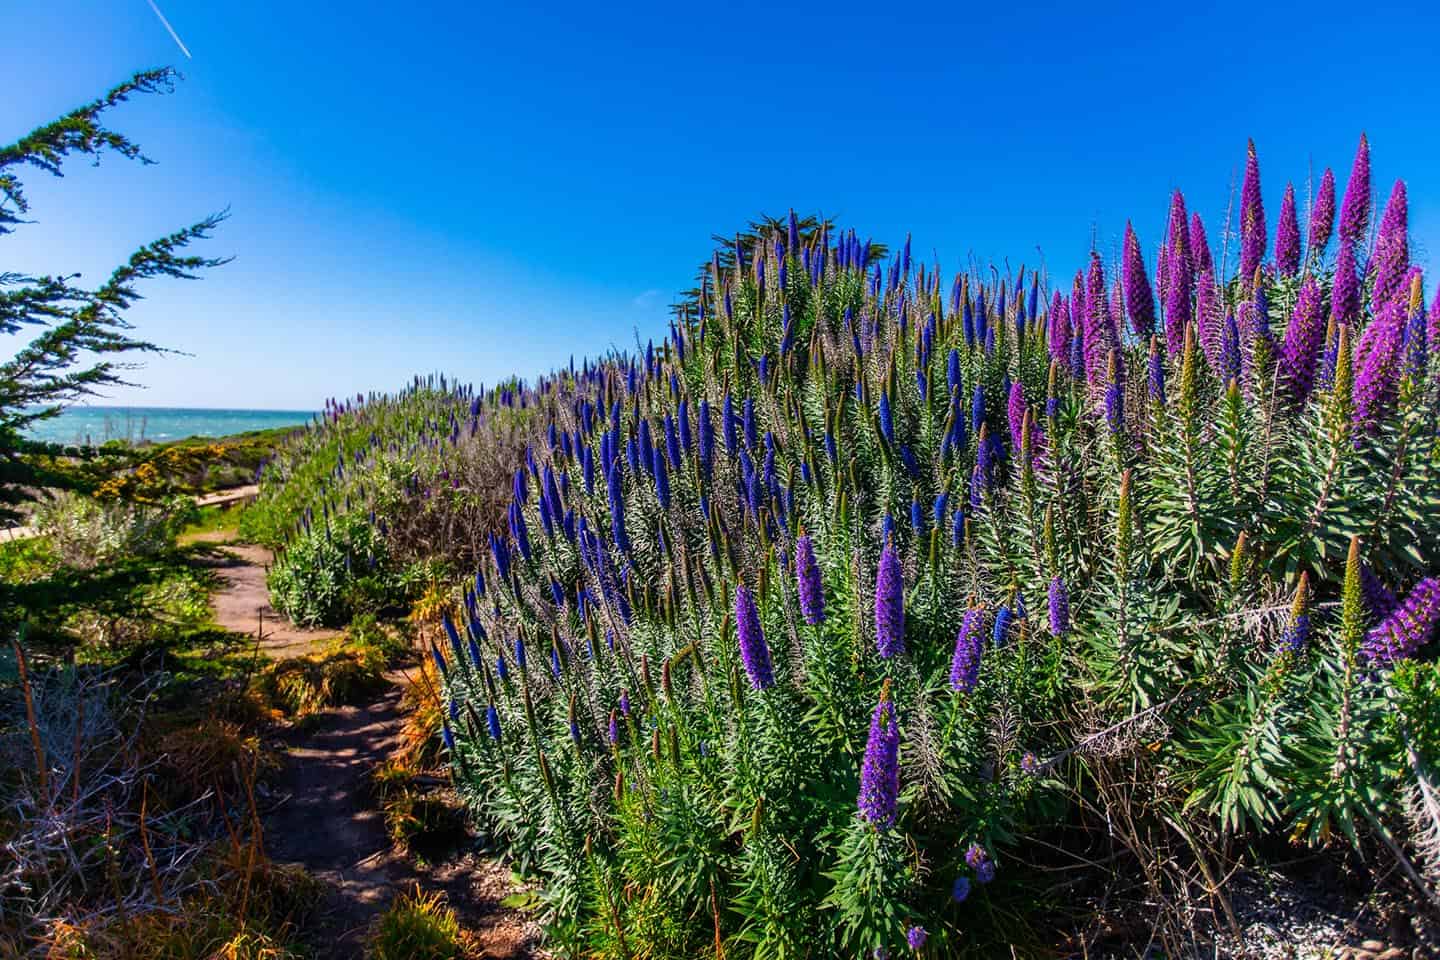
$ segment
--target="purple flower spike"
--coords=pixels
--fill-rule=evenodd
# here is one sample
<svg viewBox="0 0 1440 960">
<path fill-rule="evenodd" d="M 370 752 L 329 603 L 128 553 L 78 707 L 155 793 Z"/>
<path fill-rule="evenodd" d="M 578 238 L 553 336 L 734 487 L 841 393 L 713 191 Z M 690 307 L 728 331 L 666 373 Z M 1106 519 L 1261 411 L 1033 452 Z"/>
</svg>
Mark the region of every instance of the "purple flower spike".
<svg viewBox="0 0 1440 960">
<path fill-rule="evenodd" d="M 1287 327 L 1278 362 L 1280 375 L 1294 401 L 1303 404 L 1310 394 L 1325 333 L 1322 298 L 1318 284 L 1312 275 L 1307 276 L 1301 287 L 1290 322 Z"/>
<path fill-rule="evenodd" d="M 1428 642 L 1436 624 L 1440 619 L 1440 579 L 1426 578 L 1419 583 L 1399 606 L 1378 626 L 1371 631 L 1363 645 L 1362 652 L 1372 662 L 1383 665 L 1411 657 Z"/>
<path fill-rule="evenodd" d="M 984 646 L 983 608 L 971 607 L 965 613 L 956 638 L 950 673 L 950 686 L 953 691 L 959 693 L 969 693 L 977 686 Z"/>
<path fill-rule="evenodd" d="M 1380 315 L 1366 328 L 1356 352 L 1359 367 L 1354 383 L 1355 422 L 1367 428 L 1372 428 L 1387 415 L 1395 399 L 1401 372 L 1401 338 L 1405 323 L 1404 307 L 1393 301 L 1385 305 Z"/>
<path fill-rule="evenodd" d="M 955 878 L 952 887 L 952 900 L 956 903 L 962 903 L 967 899 L 971 891 L 971 882 L 969 878 L 962 875 Z"/>
<path fill-rule="evenodd" d="M 1132 330 L 1138 337 L 1147 338 L 1155 331 L 1155 302 L 1145 268 L 1141 246 L 1131 224 L 1127 221 L 1123 250 L 1122 277 L 1125 304 Z"/>
<path fill-rule="evenodd" d="M 755 604 L 748 589 L 742 584 L 736 587 L 735 604 L 735 614 L 739 647 L 743 664 L 752 686 L 755 690 L 765 690 L 774 684 L 773 668 Z"/>
<path fill-rule="evenodd" d="M 1282 276 L 1293 276 L 1298 272 L 1300 259 L 1300 235 L 1296 207 L 1295 194 L 1293 184 L 1287 183 L 1283 197 L 1279 221 L 1277 228 L 1275 251 L 1277 269 Z"/>
<path fill-rule="evenodd" d="M 1070 608 L 1067 588 L 1062 578 L 1057 575 L 1050 582 L 1048 590 L 1048 603 L 1049 625 L 1051 633 L 1057 638 L 1066 636 L 1070 629 Z"/>
<path fill-rule="evenodd" d="M 894 714 L 894 704 L 889 700 L 888 680 L 873 713 L 861 771 L 858 807 L 861 817 L 878 827 L 889 827 L 895 822 L 898 799 L 898 728 Z"/>
<path fill-rule="evenodd" d="M 1190 257 L 1193 264 L 1193 273 L 1197 274 L 1203 271 L 1209 271 L 1214 272 L 1214 264 L 1205 229 L 1199 213 L 1191 213 L 1189 236 Z"/>
<path fill-rule="evenodd" d="M 876 640 L 879 656 L 888 659 L 905 652 L 905 641 L 904 584 L 903 573 L 891 539 L 887 539 L 879 563 L 876 580 L 875 597 Z"/>
<path fill-rule="evenodd" d="M 1186 251 L 1171 245 L 1169 252 L 1168 281 L 1165 316 L 1165 333 L 1167 352 L 1172 357 L 1180 356 L 1184 349 L 1186 331 L 1193 317 L 1193 276 L 1188 265 Z"/>
<path fill-rule="evenodd" d="M 1389 617 L 1398 605 L 1399 601 L 1393 592 L 1382 582 L 1368 565 L 1361 565 L 1361 585 L 1366 604 L 1375 620 L 1383 620 Z"/>
<path fill-rule="evenodd" d="M 1113 321 L 1109 313 L 1103 264 L 1098 253 L 1093 251 L 1086 280 L 1086 307 L 1083 324 L 1085 373 L 1087 382 L 1093 386 L 1104 384 L 1107 372 L 1110 352 L 1119 345 Z"/>
<path fill-rule="evenodd" d="M 918 951 L 923 948 L 928 938 L 928 934 L 924 927 L 916 925 L 910 927 L 907 931 L 907 942 L 911 948 Z"/>
<path fill-rule="evenodd" d="M 1263 260 L 1267 241 L 1264 210 L 1261 196 L 1258 161 L 1254 144 L 1252 139 L 1248 142 L 1246 166 L 1241 195 L 1241 237 L 1240 278 L 1242 283 L 1248 284 Z"/>
<path fill-rule="evenodd" d="M 811 538 L 807 535 L 801 535 L 796 542 L 795 569 L 802 616 L 807 624 L 814 625 L 821 623 L 824 619 L 824 599 L 821 573 L 816 559 Z"/>
<path fill-rule="evenodd" d="M 1336 267 L 1331 296 L 1331 318 L 1338 323 L 1342 322 L 1353 323 L 1359 319 L 1361 306 L 1360 282 L 1356 270 L 1353 248 L 1348 244 L 1342 246 L 1336 258 Z"/>
<path fill-rule="evenodd" d="M 1341 243 L 1352 247 L 1363 240 L 1368 229 L 1371 206 L 1370 154 L 1367 136 L 1362 133 L 1344 195 L 1340 213 L 1339 234 Z"/>
<path fill-rule="evenodd" d="M 1408 291 L 1404 282 L 1409 265 L 1408 246 L 1408 201 L 1405 182 L 1397 179 L 1383 215 L 1372 260 L 1375 276 L 1371 302 L 1372 312 L 1378 316 L 1384 306 L 1394 300 L 1404 298 Z"/>
<path fill-rule="evenodd" d="M 1201 273 L 1197 282 L 1195 317 L 1199 341 L 1212 369 L 1218 370 L 1220 363 L 1222 317 L 1221 317 L 1220 296 L 1212 273 L 1208 270 Z"/>
<path fill-rule="evenodd" d="M 1333 231 L 1335 212 L 1335 182 L 1332 170 L 1327 167 L 1322 176 L 1310 214 L 1308 238 L 1308 255 L 1313 259 L 1317 259 L 1323 255 Z"/>
<path fill-rule="evenodd" d="M 1017 380 L 1011 385 L 1007 405 L 1007 417 L 1013 448 L 1017 451 L 1021 448 L 1024 434 L 1024 418 L 1027 408 L 1023 385 Z"/>
<path fill-rule="evenodd" d="M 1047 320 L 1049 349 L 1052 360 L 1064 364 L 1068 362 L 1069 356 L 1071 331 L 1070 310 L 1067 302 L 1057 290 L 1052 299 L 1050 311 Z"/>
</svg>

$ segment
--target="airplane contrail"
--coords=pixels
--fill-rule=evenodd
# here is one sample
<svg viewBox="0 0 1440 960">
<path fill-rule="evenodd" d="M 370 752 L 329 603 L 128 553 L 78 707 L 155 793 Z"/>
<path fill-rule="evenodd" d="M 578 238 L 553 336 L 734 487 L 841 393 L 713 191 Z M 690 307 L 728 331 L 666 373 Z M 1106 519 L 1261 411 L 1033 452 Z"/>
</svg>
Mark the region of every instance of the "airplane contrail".
<svg viewBox="0 0 1440 960">
<path fill-rule="evenodd" d="M 190 52 L 155 2 L 155 0 L 146 0 L 150 7 L 187 59 L 193 59 Z"/>
</svg>

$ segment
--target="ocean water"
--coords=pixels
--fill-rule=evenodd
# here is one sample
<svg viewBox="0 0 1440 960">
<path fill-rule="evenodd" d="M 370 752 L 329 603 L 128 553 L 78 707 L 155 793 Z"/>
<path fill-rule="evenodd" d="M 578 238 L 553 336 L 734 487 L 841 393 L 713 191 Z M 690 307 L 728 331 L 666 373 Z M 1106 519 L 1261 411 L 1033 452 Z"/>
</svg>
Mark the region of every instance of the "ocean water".
<svg viewBox="0 0 1440 960">
<path fill-rule="evenodd" d="M 306 411 L 140 407 L 74 406 L 55 417 L 32 424 L 26 435 L 32 439 L 73 445 L 98 445 L 110 440 L 125 440 L 131 442 L 163 442 L 192 437 L 221 437 L 254 430 L 303 425 L 311 421 L 314 413 Z"/>
</svg>

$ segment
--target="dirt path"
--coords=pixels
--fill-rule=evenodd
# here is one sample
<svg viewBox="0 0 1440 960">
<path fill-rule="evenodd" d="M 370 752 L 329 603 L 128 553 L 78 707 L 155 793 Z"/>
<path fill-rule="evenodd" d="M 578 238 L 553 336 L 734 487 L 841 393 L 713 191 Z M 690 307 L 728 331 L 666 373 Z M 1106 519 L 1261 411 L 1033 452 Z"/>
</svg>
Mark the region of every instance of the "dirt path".
<svg viewBox="0 0 1440 960">
<path fill-rule="evenodd" d="M 267 548 L 251 544 L 224 544 L 216 552 L 200 561 L 216 572 L 223 585 L 212 597 L 215 620 L 224 629 L 251 637 L 261 628 L 261 650 L 278 659 L 309 653 L 322 642 L 340 635 L 340 630 L 299 628 L 281 616 L 269 603 L 265 574 L 274 557 Z M 212 536 L 200 535 L 192 543 L 227 539 L 233 534 L 220 530 Z"/>
<path fill-rule="evenodd" d="M 321 960 L 345 960 L 362 957 L 364 935 L 372 919 L 387 907 L 393 897 L 418 882 L 425 891 L 442 890 L 486 959 L 530 957 L 538 933 L 523 915 L 498 903 L 514 889 L 506 868 L 473 852 L 458 853 L 424 869 L 393 849 L 382 817 L 369 790 L 368 774 L 394 750 L 404 718 L 401 705 L 404 674 L 386 674 L 387 686 L 374 701 L 364 706 L 331 708 L 283 732 L 286 763 L 274 787 L 274 803 L 264 818 L 265 846 L 272 860 L 300 864 L 327 885 L 327 897 L 317 931 Z M 225 629 L 253 637 L 261 627 L 261 650 L 276 659 L 309 653 L 341 631 L 300 629 L 282 618 L 269 604 L 264 575 L 274 556 L 262 546 L 229 543 L 230 530 L 197 536 L 196 542 L 217 542 L 217 550 L 200 561 L 216 571 L 223 585 L 211 598 L 217 623 Z"/>
<path fill-rule="evenodd" d="M 274 861 L 299 863 L 327 885 L 329 892 L 322 919 L 324 960 L 361 957 L 365 930 L 396 894 L 418 883 L 425 891 L 442 890 L 487 959 L 531 957 L 537 932 L 521 913 L 502 907 L 498 901 L 514 891 L 508 871 L 498 863 L 467 852 L 423 869 L 393 850 L 381 813 L 373 806 L 367 781 L 369 770 L 394 747 L 402 720 L 400 706 L 401 676 L 389 675 L 391 685 L 380 698 L 367 706 L 330 709 L 302 727 L 292 728 L 285 737 L 289 761 L 278 785 L 278 806 L 265 817 L 266 849 Z"/>
</svg>

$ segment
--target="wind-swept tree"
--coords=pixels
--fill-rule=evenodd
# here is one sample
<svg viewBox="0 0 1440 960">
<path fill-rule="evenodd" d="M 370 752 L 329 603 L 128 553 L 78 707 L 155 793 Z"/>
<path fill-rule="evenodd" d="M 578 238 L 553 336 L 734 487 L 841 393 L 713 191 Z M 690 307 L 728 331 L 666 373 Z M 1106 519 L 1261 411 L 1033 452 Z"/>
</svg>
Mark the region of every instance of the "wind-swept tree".
<svg viewBox="0 0 1440 960">
<path fill-rule="evenodd" d="M 39 332 L 0 366 L 0 520 L 14 519 L 17 505 L 32 496 L 34 487 L 61 484 L 33 455 L 46 449 L 23 439 L 23 430 L 35 422 L 56 416 L 66 405 L 108 386 L 126 385 L 125 374 L 137 365 L 128 357 L 163 349 L 133 335 L 125 313 L 139 300 L 138 282 L 154 277 L 195 278 L 199 271 L 227 261 L 182 253 L 192 241 L 204 238 L 225 216 L 221 212 L 140 247 L 97 288 L 82 285 L 79 273 L 36 276 L 0 269 L 0 333 L 11 337 L 31 327 Z M 34 130 L 0 150 L 0 236 L 9 235 L 28 222 L 29 204 L 19 173 L 30 166 L 60 178 L 64 162 L 77 154 L 89 155 L 96 164 L 106 152 L 147 164 L 152 162 L 133 141 L 104 125 L 101 115 L 137 94 L 170 92 L 178 75 L 170 67 L 138 73 L 92 102 Z"/>
</svg>

